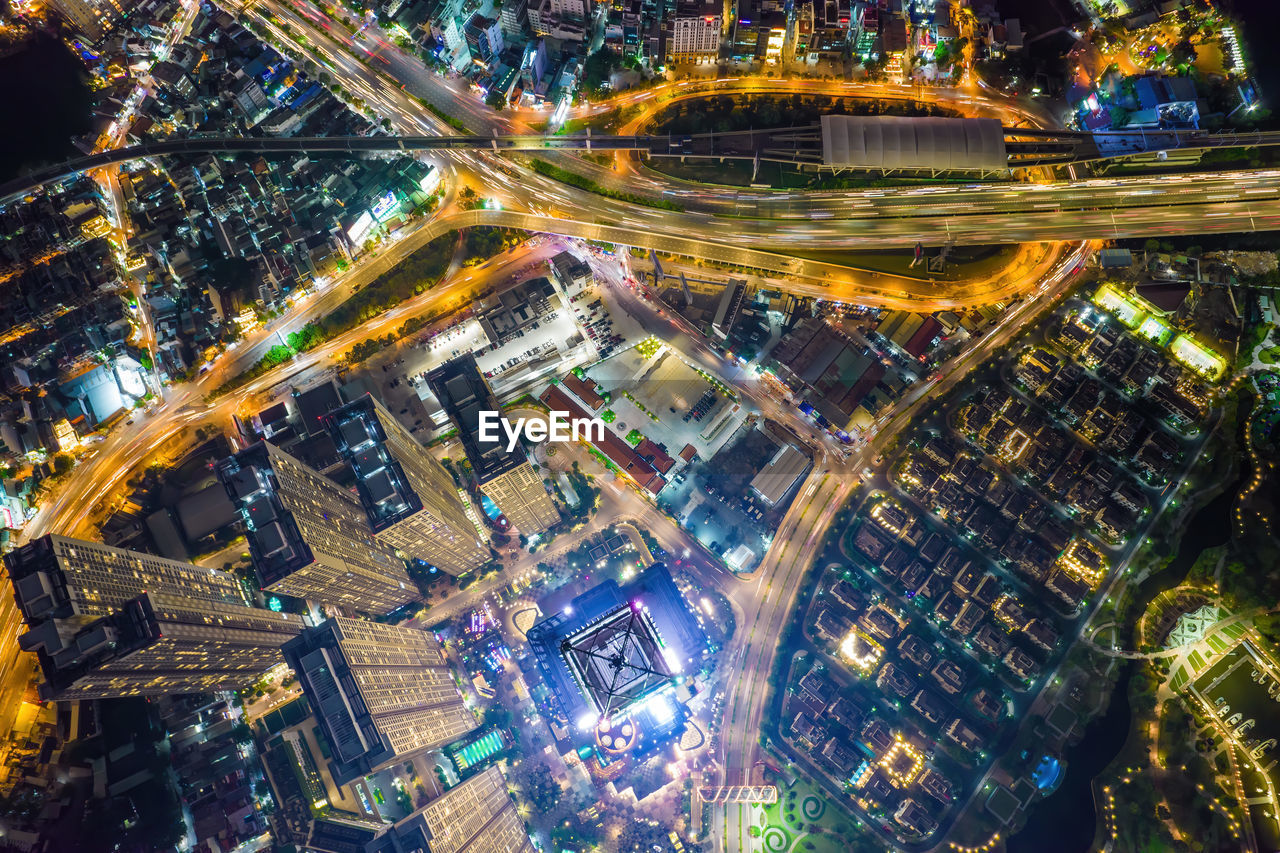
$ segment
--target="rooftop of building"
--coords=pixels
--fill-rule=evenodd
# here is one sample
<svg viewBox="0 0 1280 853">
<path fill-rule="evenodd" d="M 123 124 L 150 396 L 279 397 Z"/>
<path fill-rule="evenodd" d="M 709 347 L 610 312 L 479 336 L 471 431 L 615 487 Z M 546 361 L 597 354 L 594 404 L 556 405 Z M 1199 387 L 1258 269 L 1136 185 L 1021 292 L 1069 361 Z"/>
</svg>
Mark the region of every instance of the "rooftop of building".
<svg viewBox="0 0 1280 853">
<path fill-rule="evenodd" d="M 596 721 L 605 716 L 622 717 L 639 702 L 673 682 L 701 655 L 705 638 L 664 564 L 650 566 L 624 587 L 609 579 L 574 598 L 568 605 L 534 625 L 527 634 L 538 668 L 566 719 L 582 737 L 594 732 Z"/>
<path fill-rule="evenodd" d="M 261 587 L 267 587 L 313 561 L 314 557 L 290 511 L 285 507 L 278 493 L 267 442 L 259 442 L 215 464 L 215 472 L 246 526 L 246 536 L 253 566 Z"/>
<path fill-rule="evenodd" d="M 387 434 L 381 419 L 391 416 L 367 394 L 328 413 L 321 420 L 339 452 L 351 466 L 356 478 L 356 489 L 373 531 L 381 531 L 421 510 L 423 505 L 387 442 Z"/>
<path fill-rule="evenodd" d="M 484 484 L 526 462 L 527 458 L 523 447 L 518 444 L 510 452 L 506 448 L 506 439 L 501 429 L 496 430 L 498 438 L 489 442 L 480 437 L 480 419 L 483 412 L 500 413 L 501 407 L 478 368 L 474 355 L 467 353 L 440 366 L 428 373 L 427 382 L 443 408 L 458 429 L 460 440 L 479 482 Z"/>
</svg>

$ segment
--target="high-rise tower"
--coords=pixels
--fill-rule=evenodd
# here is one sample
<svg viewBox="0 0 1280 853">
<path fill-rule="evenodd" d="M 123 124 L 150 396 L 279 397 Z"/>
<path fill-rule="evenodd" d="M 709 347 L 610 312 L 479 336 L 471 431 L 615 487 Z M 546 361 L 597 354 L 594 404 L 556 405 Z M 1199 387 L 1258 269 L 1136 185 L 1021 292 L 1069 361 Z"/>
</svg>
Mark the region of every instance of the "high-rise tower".
<svg viewBox="0 0 1280 853">
<path fill-rule="evenodd" d="M 505 779 L 498 767 L 490 767 L 447 791 L 442 795 L 394 824 L 377 825 L 367 820 L 347 820 L 337 816 L 315 820 L 306 847 L 325 853 L 390 853 L 394 851 L 427 851 L 431 853 L 533 853 L 534 849 L 509 793 Z"/>
<path fill-rule="evenodd" d="M 94 618 L 108 615 L 144 591 L 177 594 L 193 599 L 229 603 L 244 602 L 244 592 L 235 577 L 227 573 L 179 561 L 50 533 L 4 556 L 4 562 L 18 605 L 27 624 L 34 625 L 49 619 L 79 617 Z"/>
<path fill-rule="evenodd" d="M 451 669 L 437 642 L 422 630 L 336 616 L 292 639 L 283 649 L 284 657 L 299 679 L 333 753 L 329 768 L 336 784 L 340 785 L 390 764 L 445 744 L 475 727 L 475 719 L 464 706 Z"/>
<path fill-rule="evenodd" d="M 5 566 L 28 629 L 18 638 L 22 649 L 36 653 L 46 679 L 40 690 L 45 699 L 101 698 L 239 688 L 282 660 L 280 646 L 305 627 L 300 617 L 249 606 L 242 585 L 232 575 L 196 565 L 50 534 L 5 556 Z"/>
<path fill-rule="evenodd" d="M 252 562 L 262 590 L 344 606 L 359 611 L 382 615 L 418 597 L 418 590 L 408 576 L 403 561 L 374 537 L 359 498 L 268 442 L 260 442 L 216 464 L 217 474 L 245 523 Z"/>
<path fill-rule="evenodd" d="M 370 525 L 378 539 L 406 556 L 424 560 L 455 577 L 488 562 L 490 555 L 477 521 L 470 516 L 463 496 L 449 472 L 405 429 L 381 403 L 366 395 L 329 413 L 322 420 L 339 452 L 355 472 L 357 491 Z"/>
<path fill-rule="evenodd" d="M 428 375 L 427 380 L 433 392 L 458 429 L 460 439 L 482 490 L 497 506 L 512 525 L 527 536 L 541 533 L 561 519 L 556 507 L 520 445 L 509 451 L 500 430 L 498 440 L 482 441 L 479 426 L 481 413 L 502 411 L 471 354 L 466 354 L 439 366 Z"/>
<path fill-rule="evenodd" d="M 304 628 L 302 617 L 249 606 L 193 599 L 171 594 L 145 592 L 119 606 L 110 614 L 78 627 L 76 620 L 50 620 L 24 634 L 19 641 L 22 649 L 36 652 L 45 678 L 39 690 L 43 699 L 113 698 L 137 695 L 157 695 L 239 689 L 282 660 L 280 647 Z"/>
</svg>

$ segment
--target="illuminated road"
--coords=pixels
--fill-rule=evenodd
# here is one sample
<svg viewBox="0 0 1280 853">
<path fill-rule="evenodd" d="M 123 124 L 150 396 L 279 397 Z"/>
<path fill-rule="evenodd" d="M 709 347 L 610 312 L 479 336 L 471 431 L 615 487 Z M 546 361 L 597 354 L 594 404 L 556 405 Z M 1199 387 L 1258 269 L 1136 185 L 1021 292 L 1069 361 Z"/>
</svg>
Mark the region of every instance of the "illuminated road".
<svg viewBox="0 0 1280 853">
<path fill-rule="evenodd" d="M 598 223 L 684 235 L 696 232 L 704 237 L 772 249 L 909 247 L 917 243 L 991 244 L 1280 229 L 1280 171 L 1263 171 L 1060 182 L 873 189 L 827 193 L 781 192 L 694 185 L 627 173 L 569 155 L 546 158 L 609 188 L 677 203 L 685 212 L 647 208 L 573 188 L 491 153 L 451 152 L 446 159 L 483 193 L 512 207 L 559 218 L 572 218 L 589 209 Z M 454 81 L 446 81 L 391 45 L 380 46 L 377 60 L 368 58 L 367 37 L 352 38 L 308 3 L 264 0 L 247 10 L 287 43 L 291 33 L 304 33 L 315 59 L 323 62 L 351 93 L 391 120 L 397 133 L 456 133 L 446 123 L 424 111 L 413 97 L 421 97 L 481 133 L 525 131 L 524 119 L 545 118 L 545 113 L 495 113 Z M 717 81 L 686 81 L 622 96 L 588 109 L 593 111 L 715 93 L 788 92 L 922 100 L 969 114 L 997 117 L 1007 124 L 1050 125 L 1050 120 L 1037 105 L 986 96 L 974 89 L 729 78 Z"/>
<path fill-rule="evenodd" d="M 1039 243 L 1022 247 L 1003 269 L 957 281 L 940 282 L 851 269 L 839 265 L 788 257 L 735 244 L 732 240 L 674 236 L 642 230 L 504 210 L 474 210 L 436 219 L 430 227 L 442 230 L 480 224 L 503 226 L 621 244 L 785 274 L 793 279 L 784 289 L 799 295 L 928 311 L 987 304 L 1023 295 L 1067 250 L 1067 244 Z"/>
<path fill-rule="evenodd" d="M 923 408 L 929 407 L 987 359 L 1004 347 L 1043 306 L 1068 288 L 1073 281 L 1072 270 L 1092 252 L 1095 246 L 1083 246 L 1061 261 L 1037 287 L 1035 296 L 1011 311 L 976 345 L 960 353 L 940 369 L 942 379 L 921 383 L 893 407 L 888 420 L 870 442 L 851 455 L 843 469 L 816 465 L 787 513 L 763 563 L 755 570 L 755 606 L 745 606 L 750 626 L 742 653 L 737 653 L 726 677 L 730 692 L 724 708 L 721 733 L 723 761 L 718 784 L 751 784 L 759 750 L 758 739 L 769 693 L 768 678 L 775 665 L 778 640 L 791 618 L 800 582 L 817 556 L 817 551 L 836 511 L 857 484 L 852 473 L 871 463 Z M 732 805 L 713 811 L 713 834 L 716 850 L 753 850 L 757 844 L 747 831 L 759 811 L 750 806 Z"/>
<path fill-rule="evenodd" d="M 369 323 L 259 378 L 238 393 L 222 399 L 206 412 L 202 399 L 209 391 L 256 362 L 270 348 L 311 320 L 330 312 L 353 292 L 430 240 L 453 229 L 482 222 L 539 230 L 555 229 L 572 236 L 618 241 L 725 262 L 757 266 L 793 276 L 795 292 L 832 299 L 854 299 L 867 304 L 937 309 L 989 303 L 1021 293 L 1067 251 L 1065 246 L 1028 246 L 1005 272 L 992 277 L 937 285 L 918 280 L 857 271 L 832 265 L 794 259 L 706 241 L 616 231 L 603 226 L 501 211 L 481 210 L 444 215 L 409 227 L 402 238 L 298 306 L 284 318 L 251 335 L 194 382 L 171 388 L 155 411 L 113 431 L 69 476 L 59 494 L 46 502 L 24 532 L 32 539 L 52 530 L 71 534 L 87 527 L 91 513 L 131 469 L 180 430 L 207 419 L 222 423 L 236 408 L 234 400 L 248 397 L 318 363 L 322 357 L 370 336 L 390 332 L 409 315 L 434 307 L 460 307 L 470 297 L 472 284 L 455 278 Z"/>
<path fill-rule="evenodd" d="M 452 186 L 469 182 L 510 209 L 457 212 L 448 202 L 433 220 L 408 226 L 402 239 L 304 303 L 276 324 L 254 334 L 197 381 L 172 388 L 156 409 L 109 434 L 27 526 L 26 535 L 84 532 L 123 479 L 167 445 L 179 431 L 208 422 L 225 424 L 233 412 L 262 404 L 267 391 L 298 374 L 317 379 L 341 353 L 360 340 L 389 332 L 418 312 L 461 305 L 487 277 L 506 274 L 497 264 L 474 283 L 458 276 L 206 406 L 204 395 L 255 361 L 281 337 L 321 315 L 433 237 L 463 226 L 497 225 L 615 243 L 766 270 L 787 277 L 797 294 L 923 311 L 987 304 L 1030 295 L 975 345 L 943 366 L 941 380 L 920 383 L 891 410 L 890 418 L 871 441 L 844 459 L 824 450 L 785 517 L 762 564 L 732 597 L 743 610 L 742 635 L 731 647 L 721 733 L 721 783 L 752 782 L 778 639 L 791 617 L 800 586 L 838 509 L 856 486 L 855 473 L 871 462 L 912 419 L 1012 338 L 1043 303 L 1064 289 L 1095 245 L 1067 245 L 1088 238 L 1280 229 L 1280 173 L 1252 172 L 1048 184 L 1001 184 L 808 194 L 770 193 L 656 184 L 651 176 L 620 172 L 585 161 L 573 167 L 609 187 L 674 200 L 684 211 L 653 209 L 578 190 L 487 153 L 451 152 L 442 158 Z M 444 123 L 423 110 L 408 94 L 413 62 L 367 35 L 354 39 L 313 20 L 308 5 L 265 0 L 243 14 L 264 20 L 264 11 L 304 34 L 346 91 L 365 101 L 401 133 L 448 132 Z M 1005 268 L 975 279 L 941 282 L 872 273 L 786 256 L 786 251 L 911 246 L 917 243 L 1025 243 Z M 526 114 L 496 115 L 459 87 L 423 70 L 438 108 L 481 130 L 520 130 Z M 914 97 L 1038 123 L 1044 119 L 1027 106 L 999 102 L 975 93 L 859 85 L 856 95 Z M 714 810 L 716 849 L 751 850 L 750 806 Z M 530 562 L 523 559 L 504 573 L 429 614 L 432 619 L 469 604 Z M 364 43 L 353 48 L 379 57 L 359 61 L 350 56 L 351 41 Z M 668 528 L 638 513 L 639 520 L 670 535 Z M 716 92 L 741 81 L 720 81 L 706 85 Z M 404 90 L 382 75 L 405 76 Z M 632 97 L 660 99 L 660 90 Z M 272 22 L 285 43 L 291 37 Z"/>
</svg>

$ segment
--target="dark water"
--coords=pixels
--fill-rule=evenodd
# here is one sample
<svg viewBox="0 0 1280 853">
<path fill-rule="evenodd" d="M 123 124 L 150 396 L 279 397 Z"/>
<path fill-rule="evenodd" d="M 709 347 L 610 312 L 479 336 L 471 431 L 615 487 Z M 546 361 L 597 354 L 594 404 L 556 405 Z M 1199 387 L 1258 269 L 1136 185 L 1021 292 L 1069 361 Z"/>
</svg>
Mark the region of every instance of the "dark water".
<svg viewBox="0 0 1280 853">
<path fill-rule="evenodd" d="M 1064 779 L 1054 794 L 1034 807 L 1023 830 L 1009 840 L 1007 846 L 1008 853 L 1087 853 L 1094 837 L 1096 816 L 1091 785 L 1093 779 L 1107 767 L 1123 747 L 1130 728 L 1130 706 L 1127 687 L 1136 662 L 1128 660 L 1124 665 L 1106 713 L 1090 725 L 1083 740 L 1066 753 L 1067 767 Z"/>
<path fill-rule="evenodd" d="M 1180 544 L 1178 554 L 1162 572 L 1147 579 L 1138 591 L 1136 612 L 1141 613 L 1160 593 L 1178 586 L 1204 550 L 1221 546 L 1227 543 L 1232 526 L 1232 508 L 1247 476 L 1243 473 L 1218 496 L 1194 515 Z M 1246 416 L 1242 408 L 1241 424 Z"/>
<path fill-rule="evenodd" d="M 4 129 L 0 134 L 0 180 L 5 180 L 43 163 L 66 159 L 79 153 L 71 144 L 70 139 L 89 130 L 92 101 L 85 65 L 59 39 L 42 33 L 17 52 L 0 59 L 0 116 Z"/>
<path fill-rule="evenodd" d="M 1280 115 L 1280 54 L 1275 49 L 1275 24 L 1280 14 L 1280 9 L 1273 0 L 1220 0 L 1219 7 L 1226 14 L 1238 23 L 1237 33 L 1244 43 L 1246 63 L 1259 89 L 1264 104 L 1276 115 Z"/>
<path fill-rule="evenodd" d="M 1130 661 L 1125 664 L 1105 715 L 1091 724 L 1081 742 L 1067 753 L 1068 766 L 1062 785 L 1052 796 L 1031 811 L 1026 827 L 1009 841 L 1009 853 L 1086 853 L 1090 848 L 1097 823 L 1091 783 L 1118 754 L 1127 738 L 1131 722 L 1127 685 L 1137 663 Z M 1222 494 L 1196 512 L 1187 525 L 1176 557 L 1163 572 L 1148 579 L 1138 591 L 1139 608 L 1134 612 L 1142 612 L 1158 594 L 1181 583 L 1203 550 L 1226 544 L 1230 535 L 1232 507 L 1246 475 L 1242 471 L 1239 478 L 1225 489 Z M 1241 426 L 1247 421 L 1248 407 L 1245 403 L 1238 416 Z"/>
</svg>

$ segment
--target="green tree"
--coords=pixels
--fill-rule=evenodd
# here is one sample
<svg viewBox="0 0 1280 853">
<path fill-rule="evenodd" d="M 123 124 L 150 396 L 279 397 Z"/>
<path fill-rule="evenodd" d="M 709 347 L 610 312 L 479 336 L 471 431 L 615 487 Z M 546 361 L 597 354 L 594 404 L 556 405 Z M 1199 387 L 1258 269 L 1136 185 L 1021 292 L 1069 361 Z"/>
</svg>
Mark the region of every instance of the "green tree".
<svg viewBox="0 0 1280 853">
<path fill-rule="evenodd" d="M 1194 47 L 1190 41 L 1184 39 L 1175 45 L 1169 57 L 1174 65 L 1189 65 L 1194 63 L 1197 57 L 1197 53 Z"/>
<path fill-rule="evenodd" d="M 290 347 L 281 345 L 275 345 L 269 349 L 262 360 L 271 366 L 276 366 L 287 362 L 293 357 L 294 353 Z"/>
<path fill-rule="evenodd" d="M 589 56 L 583 66 L 583 88 L 589 96 L 596 97 L 609 89 L 609 81 L 612 74 L 620 65 L 618 57 L 612 50 L 602 47 Z"/>
<path fill-rule="evenodd" d="M 74 465 L 74 458 L 68 454 L 64 453 L 57 453 L 53 458 L 53 467 L 56 474 L 61 475 L 70 471 Z"/>
<path fill-rule="evenodd" d="M 1280 614 L 1274 613 L 1265 613 L 1257 616 L 1254 620 L 1255 627 L 1260 634 L 1275 646 L 1280 647 Z"/>
<path fill-rule="evenodd" d="M 499 89 L 496 88 L 491 91 L 486 99 L 486 104 L 496 111 L 501 111 L 507 106 L 507 99 L 506 94 Z"/>
</svg>

